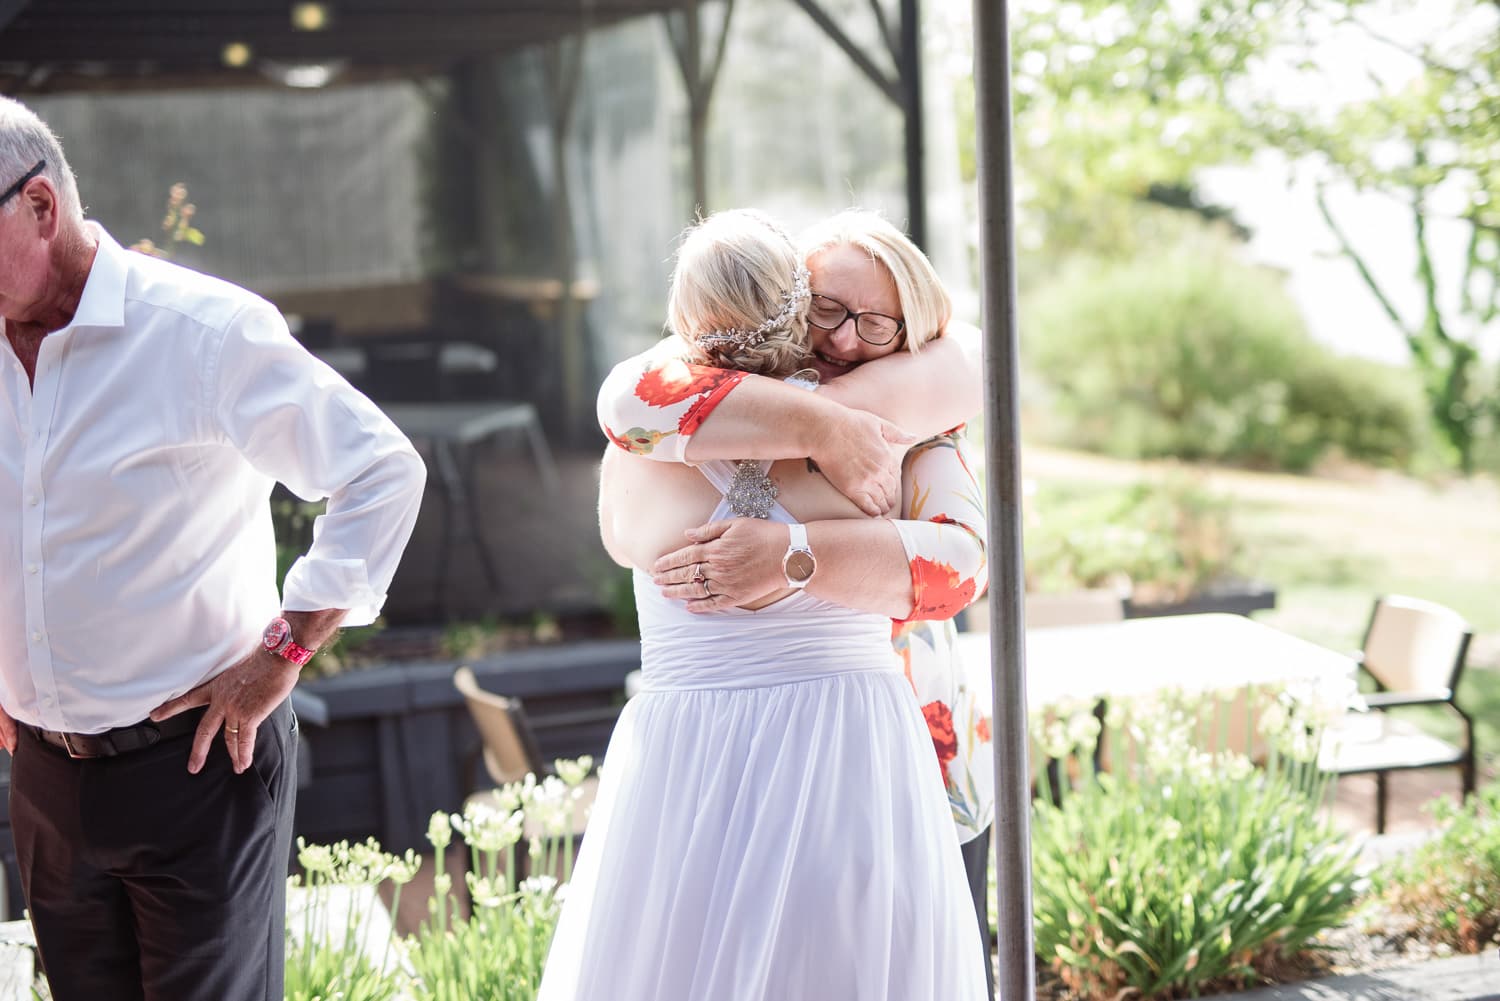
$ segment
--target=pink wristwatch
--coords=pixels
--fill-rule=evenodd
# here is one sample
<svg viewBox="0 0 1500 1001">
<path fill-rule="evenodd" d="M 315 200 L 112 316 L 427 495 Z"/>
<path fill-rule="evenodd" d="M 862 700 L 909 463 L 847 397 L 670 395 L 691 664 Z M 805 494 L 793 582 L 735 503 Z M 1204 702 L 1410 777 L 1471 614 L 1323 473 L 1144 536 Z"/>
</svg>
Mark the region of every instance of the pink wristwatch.
<svg viewBox="0 0 1500 1001">
<path fill-rule="evenodd" d="M 265 649 L 300 667 L 304 666 L 311 658 L 316 651 L 299 645 L 294 641 L 290 624 L 285 618 L 277 617 L 270 622 L 263 634 L 262 642 Z"/>
</svg>

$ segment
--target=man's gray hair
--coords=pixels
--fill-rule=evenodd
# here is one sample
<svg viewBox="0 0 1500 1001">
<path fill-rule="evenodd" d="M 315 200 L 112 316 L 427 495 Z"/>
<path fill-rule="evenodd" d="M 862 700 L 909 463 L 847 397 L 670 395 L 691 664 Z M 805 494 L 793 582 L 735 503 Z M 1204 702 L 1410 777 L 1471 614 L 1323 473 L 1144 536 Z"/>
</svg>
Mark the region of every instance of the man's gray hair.
<svg viewBox="0 0 1500 1001">
<path fill-rule="evenodd" d="M 50 180 L 59 193 L 62 213 L 80 222 L 84 219 L 75 178 L 63 152 L 60 142 L 47 125 L 26 106 L 12 99 L 0 95 L 0 190 L 3 190 L 34 168 L 39 161 L 46 161 L 41 174 Z M 0 211 L 14 212 L 19 202 L 12 198 Z"/>
</svg>

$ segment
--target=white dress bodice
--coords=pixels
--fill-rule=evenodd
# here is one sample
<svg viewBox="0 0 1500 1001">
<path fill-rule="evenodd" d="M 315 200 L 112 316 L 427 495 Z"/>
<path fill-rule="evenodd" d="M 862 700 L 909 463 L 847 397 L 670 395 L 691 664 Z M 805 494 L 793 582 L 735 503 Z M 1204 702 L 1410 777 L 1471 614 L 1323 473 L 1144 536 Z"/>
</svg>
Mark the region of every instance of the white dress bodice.
<svg viewBox="0 0 1500 1001">
<path fill-rule="evenodd" d="M 634 571 L 634 587 L 640 624 L 643 690 L 681 690 L 707 688 L 747 688 L 789 683 L 853 671 L 900 670 L 899 659 L 892 649 L 890 619 L 882 615 L 855 611 L 815 597 L 804 589 L 759 610 L 734 608 L 712 613 L 690 613 L 682 602 L 664 597 L 648 573 Z M 697 467 L 722 494 L 710 521 L 735 517 L 726 497 L 736 464 L 718 459 Z M 797 521 L 778 501 L 771 505 L 769 520 L 786 525 Z"/>
</svg>

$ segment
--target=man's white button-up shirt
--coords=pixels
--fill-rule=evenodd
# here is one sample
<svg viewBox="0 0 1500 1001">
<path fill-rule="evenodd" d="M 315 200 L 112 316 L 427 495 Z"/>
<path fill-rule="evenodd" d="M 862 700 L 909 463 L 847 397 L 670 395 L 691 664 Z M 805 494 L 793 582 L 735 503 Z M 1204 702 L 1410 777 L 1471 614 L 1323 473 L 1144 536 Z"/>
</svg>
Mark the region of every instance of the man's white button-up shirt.
<svg viewBox="0 0 1500 1001">
<path fill-rule="evenodd" d="M 374 620 L 416 519 L 426 470 L 408 440 L 371 402 L 298 344 L 272 305 L 233 285 L 124 249 L 96 226 L 100 246 L 72 323 L 42 339 L 33 388 L 7 339 L 0 342 L 0 704 L 13 718 L 52 730 L 94 732 L 143 720 L 154 707 L 218 674 L 253 651 L 266 624 L 279 612 L 348 608 L 347 626 Z M 279 602 L 269 493 L 278 479 L 303 499 L 330 499 L 310 550 L 288 573 Z"/>
</svg>

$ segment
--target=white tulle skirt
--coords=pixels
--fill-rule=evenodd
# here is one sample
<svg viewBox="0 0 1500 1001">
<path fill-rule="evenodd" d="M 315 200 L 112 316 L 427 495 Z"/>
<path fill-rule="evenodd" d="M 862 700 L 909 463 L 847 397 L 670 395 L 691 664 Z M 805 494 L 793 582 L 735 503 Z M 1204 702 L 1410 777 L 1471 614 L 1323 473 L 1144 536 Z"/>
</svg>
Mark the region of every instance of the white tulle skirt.
<svg viewBox="0 0 1500 1001">
<path fill-rule="evenodd" d="M 538 1001 L 982 1001 L 986 996 L 978 932 L 956 837 L 932 745 L 909 683 L 886 657 L 878 668 L 749 687 L 648 690 L 628 702 L 610 742 L 599 793 L 549 957 Z"/>
</svg>

